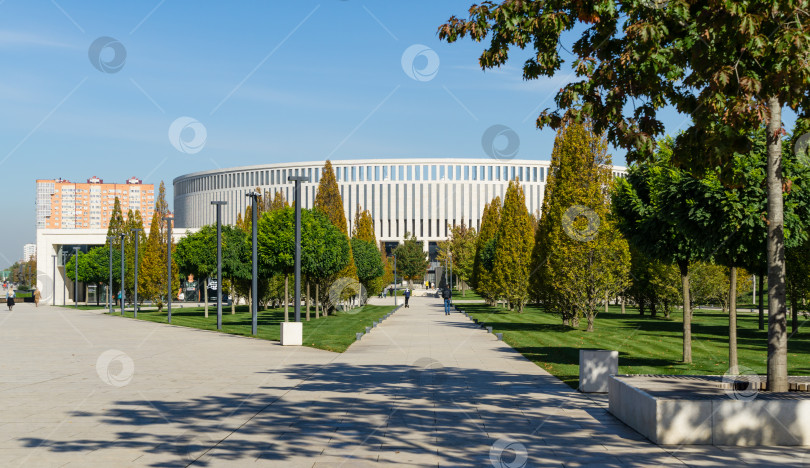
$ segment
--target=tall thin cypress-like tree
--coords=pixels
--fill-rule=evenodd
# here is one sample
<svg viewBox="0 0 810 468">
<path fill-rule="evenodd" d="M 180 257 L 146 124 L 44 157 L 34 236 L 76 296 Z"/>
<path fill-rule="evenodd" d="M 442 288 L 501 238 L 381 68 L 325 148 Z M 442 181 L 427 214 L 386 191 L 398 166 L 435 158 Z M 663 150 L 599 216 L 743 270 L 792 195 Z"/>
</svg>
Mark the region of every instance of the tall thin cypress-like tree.
<svg viewBox="0 0 810 468">
<path fill-rule="evenodd" d="M 534 234 L 530 215 L 526 207 L 525 195 L 518 179 L 510 181 L 506 194 L 498 228 L 493 272 L 495 283 L 510 305 L 516 309 L 518 313 L 522 313 L 524 306 L 528 300 L 529 278 L 531 270 L 531 255 L 534 245 Z"/>
<path fill-rule="evenodd" d="M 343 207 L 343 203 L 331 161 L 327 160 L 323 169 L 321 177 L 314 202 L 314 208 L 322 212 L 328 218 L 330 222 L 348 237 L 349 235 L 346 219 Z M 357 270 L 353 258 L 353 254 L 350 248 L 350 263 L 338 273 L 328 278 L 321 279 L 323 286 L 320 291 L 321 295 L 328 294 L 329 287 L 337 280 L 341 278 L 348 278 L 357 282 Z M 341 298 L 345 300 L 347 295 L 351 296 L 351 291 L 346 291 Z"/>
</svg>

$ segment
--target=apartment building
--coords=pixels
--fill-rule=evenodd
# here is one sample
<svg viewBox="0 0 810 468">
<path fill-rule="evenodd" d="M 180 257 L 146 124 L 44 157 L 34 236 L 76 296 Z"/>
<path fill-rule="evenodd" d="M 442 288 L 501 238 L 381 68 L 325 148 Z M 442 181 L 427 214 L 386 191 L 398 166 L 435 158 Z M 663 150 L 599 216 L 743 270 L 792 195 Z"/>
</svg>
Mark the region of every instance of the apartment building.
<svg viewBox="0 0 810 468">
<path fill-rule="evenodd" d="M 94 175 L 85 182 L 73 182 L 62 179 L 49 180 L 41 179 L 36 180 L 36 229 L 106 229 L 113 209 L 116 196 L 120 201 L 121 209 L 125 218 L 129 210 L 139 210 L 145 226 L 149 226 L 153 213 L 155 200 L 154 185 L 143 183 L 140 179 L 133 177 L 121 184 L 105 182 Z"/>
</svg>

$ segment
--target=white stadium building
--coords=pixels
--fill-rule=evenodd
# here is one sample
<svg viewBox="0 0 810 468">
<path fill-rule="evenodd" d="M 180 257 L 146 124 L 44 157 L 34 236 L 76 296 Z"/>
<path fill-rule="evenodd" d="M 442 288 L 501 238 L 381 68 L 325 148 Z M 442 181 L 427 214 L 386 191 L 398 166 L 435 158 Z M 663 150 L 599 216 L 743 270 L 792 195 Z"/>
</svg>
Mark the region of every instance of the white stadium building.
<svg viewBox="0 0 810 468">
<path fill-rule="evenodd" d="M 404 238 L 406 232 L 415 234 L 424 244 L 424 250 L 433 254 L 438 242 L 448 239 L 449 227 L 463 223 L 478 229 L 484 205 L 497 195 L 503 198 L 509 181 L 517 177 L 523 186 L 528 210 L 533 213 L 540 210 L 549 166 L 549 161 L 480 159 L 413 159 L 344 160 L 332 161 L 350 230 L 357 209 L 369 210 L 374 220 L 377 239 L 389 250 Z M 248 166 L 197 172 L 175 178 L 173 182 L 176 226 L 182 228 L 197 228 L 215 222 L 215 209 L 210 202 L 219 200 L 228 202 L 223 208 L 223 224 L 234 224 L 239 213 L 244 213 L 251 202 L 246 194 L 256 189 L 282 192 L 289 202 L 294 198 L 294 183 L 287 180 L 289 176 L 301 174 L 310 177 L 310 182 L 302 184 L 302 208 L 312 208 L 325 160 Z M 614 167 L 614 175 L 624 174 L 626 168 Z"/>
</svg>

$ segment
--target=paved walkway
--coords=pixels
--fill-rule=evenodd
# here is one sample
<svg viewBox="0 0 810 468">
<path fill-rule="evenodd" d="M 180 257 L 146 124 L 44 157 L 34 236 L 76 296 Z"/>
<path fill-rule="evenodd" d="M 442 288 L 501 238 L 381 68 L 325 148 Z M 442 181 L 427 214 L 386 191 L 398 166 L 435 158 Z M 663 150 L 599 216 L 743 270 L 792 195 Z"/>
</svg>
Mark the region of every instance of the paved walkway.
<svg viewBox="0 0 810 468">
<path fill-rule="evenodd" d="M 284 348 L 276 343 L 59 308 L 18 304 L 12 313 L 0 312 L 0 466 L 154 466 L 319 466 L 577 466 L 589 464 L 603 466 L 745 465 L 771 466 L 810 463 L 807 450 L 784 448 L 657 447 L 605 412 L 604 397 L 591 399 L 569 388 L 457 313 L 445 318 L 438 299 L 418 297 L 341 355 L 308 348 Z"/>
</svg>

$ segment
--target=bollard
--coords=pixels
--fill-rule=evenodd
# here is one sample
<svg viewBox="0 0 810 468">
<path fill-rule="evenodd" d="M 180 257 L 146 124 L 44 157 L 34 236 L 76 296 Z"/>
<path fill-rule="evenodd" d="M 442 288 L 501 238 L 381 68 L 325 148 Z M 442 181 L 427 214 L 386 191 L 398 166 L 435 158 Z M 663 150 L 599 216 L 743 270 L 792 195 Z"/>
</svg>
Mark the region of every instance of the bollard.
<svg viewBox="0 0 810 468">
<path fill-rule="evenodd" d="M 363 333 L 361 332 L 357 332 L 356 335 L 356 340 L 360 341 L 363 335 Z"/>
<path fill-rule="evenodd" d="M 489 326 L 487 328 L 486 326 L 487 332 L 488 333 L 492 333 L 493 329 L 493 327 Z"/>
<path fill-rule="evenodd" d="M 496 333 L 497 340 L 502 341 L 503 341 L 503 334 L 501 333 Z"/>
<path fill-rule="evenodd" d="M 365 327 L 365 333 L 370 333 L 371 329 L 371 327 Z"/>
</svg>

